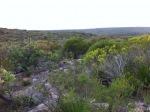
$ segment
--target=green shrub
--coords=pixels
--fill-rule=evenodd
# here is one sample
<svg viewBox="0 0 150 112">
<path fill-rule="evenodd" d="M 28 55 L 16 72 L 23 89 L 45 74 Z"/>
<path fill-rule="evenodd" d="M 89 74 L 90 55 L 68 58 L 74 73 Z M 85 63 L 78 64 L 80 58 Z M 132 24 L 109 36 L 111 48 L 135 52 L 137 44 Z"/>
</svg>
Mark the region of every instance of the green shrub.
<svg viewBox="0 0 150 112">
<path fill-rule="evenodd" d="M 88 103 L 84 100 L 75 95 L 76 94 L 72 91 L 70 92 L 65 96 L 63 96 L 62 100 L 59 102 L 60 108 L 62 112 L 90 112 L 90 108 Z"/>
<path fill-rule="evenodd" d="M 48 54 L 48 59 L 54 62 L 58 62 L 62 57 L 62 50 L 54 50 L 56 51 L 51 52 L 53 51 L 48 52 L 48 53 L 47 56 Z"/>
<path fill-rule="evenodd" d="M 31 107 L 35 105 L 36 104 L 33 98 L 28 96 L 17 96 L 19 97 L 14 98 L 14 102 L 12 106 L 13 106 L 14 109 L 23 108 L 27 107 Z"/>
<path fill-rule="evenodd" d="M 117 111 L 115 110 L 119 107 L 117 106 L 125 106 L 130 102 L 130 98 L 132 95 L 135 89 L 134 85 L 132 84 L 130 84 L 130 82 L 129 78 L 127 78 L 124 76 L 123 75 L 122 77 L 115 79 L 110 86 L 111 87 L 106 87 L 102 85 L 98 86 L 101 88 L 99 92 L 99 99 L 101 102 L 105 102 L 109 103 L 110 107 L 109 107 L 111 111 Z"/>
<path fill-rule="evenodd" d="M 64 52 L 67 57 L 69 57 L 71 54 L 72 58 L 78 58 L 79 56 L 84 54 L 85 52 L 86 54 L 86 50 L 87 51 L 89 47 L 89 43 L 85 40 L 81 38 L 76 38 L 78 37 L 74 38 L 76 37 L 72 38 L 71 38 L 65 42 L 64 47 Z"/>
<path fill-rule="evenodd" d="M 38 63 L 39 59 L 42 55 L 42 51 L 34 46 L 35 45 L 29 45 L 31 46 L 20 47 L 16 47 L 11 49 L 10 52 L 10 60 L 14 67 L 14 68 L 18 68 L 22 71 L 30 73 L 31 72 L 30 67 L 36 67 Z"/>
<path fill-rule="evenodd" d="M 137 75 L 136 77 L 142 82 L 144 86 L 148 87 L 150 84 L 150 73 L 149 75 L 150 71 L 150 67 L 145 65 L 142 65 L 142 63 L 138 70 Z"/>
<path fill-rule="evenodd" d="M 98 48 L 102 48 L 109 47 L 113 45 L 114 45 L 115 41 L 114 41 L 103 39 L 104 40 L 100 40 L 96 42 L 91 46 L 90 47 L 88 51 L 92 51 L 97 49 Z"/>
<path fill-rule="evenodd" d="M 78 76 L 78 79 L 79 83 L 84 84 L 88 83 L 89 81 L 90 80 L 88 75 L 86 74 L 82 74 Z"/>
<path fill-rule="evenodd" d="M 138 49 L 141 53 L 139 56 L 138 54 L 130 59 L 126 65 L 126 72 L 128 72 L 132 74 L 135 78 L 141 82 L 141 87 L 143 84 L 143 87 L 149 87 L 150 85 L 150 73 L 149 75 L 150 71 L 150 69 L 149 62 L 150 64 L 149 57 L 146 56 L 149 55 L 145 52 L 141 51 Z"/>
<path fill-rule="evenodd" d="M 89 99 L 98 98 L 99 90 L 100 92 L 99 84 L 98 80 L 96 78 L 88 76 L 86 73 L 74 74 L 76 75 L 69 73 L 65 74 L 67 73 L 61 74 L 63 73 L 59 73 L 51 75 L 49 79 L 50 79 L 50 83 L 58 87 L 58 89 L 62 92 L 60 93 L 65 93 L 73 89 L 74 89 L 74 90 L 79 97 L 85 98 Z"/>
<path fill-rule="evenodd" d="M 15 80 L 15 78 L 14 74 L 13 74 L 10 72 L 2 68 L 0 68 L 0 84 L 2 82 L 6 83 L 4 82 L 8 83 L 11 82 Z"/>
<path fill-rule="evenodd" d="M 12 89 L 12 87 L 10 87 L 10 84 L 14 82 L 16 78 L 15 79 L 15 75 L 8 71 L 2 68 L 0 68 L 0 96 L 2 93 L 2 95 L 6 93 L 8 93 L 9 94 Z"/>
<path fill-rule="evenodd" d="M 144 103 L 149 104 L 150 104 L 150 91 L 148 94 L 144 94 L 143 99 L 144 97 Z"/>
<path fill-rule="evenodd" d="M 129 83 L 130 80 L 124 76 L 123 76 L 119 78 L 118 78 L 114 81 L 113 81 L 111 85 L 111 89 L 117 93 L 118 94 L 115 94 L 116 97 L 121 98 L 129 98 L 132 94 L 135 88 L 133 87 L 135 86 Z"/>
</svg>

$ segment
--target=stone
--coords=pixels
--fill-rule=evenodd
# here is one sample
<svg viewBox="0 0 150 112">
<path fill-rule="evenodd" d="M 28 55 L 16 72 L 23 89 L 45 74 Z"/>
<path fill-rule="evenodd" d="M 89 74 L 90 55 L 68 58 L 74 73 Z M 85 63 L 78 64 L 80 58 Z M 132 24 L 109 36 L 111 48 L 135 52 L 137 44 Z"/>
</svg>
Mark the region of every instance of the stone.
<svg viewBox="0 0 150 112">
<path fill-rule="evenodd" d="M 33 109 L 27 112 L 48 112 L 48 107 L 44 104 L 42 104 L 44 103 L 40 104 Z"/>
<path fill-rule="evenodd" d="M 47 82 L 46 84 L 45 82 L 45 86 L 46 90 L 49 90 L 53 87 L 52 86 L 51 84 Z"/>
<path fill-rule="evenodd" d="M 148 108 L 147 108 L 143 102 L 135 102 L 135 107 L 134 112 L 143 112 L 147 111 Z"/>
<path fill-rule="evenodd" d="M 123 107 L 119 106 L 116 111 L 117 112 L 128 112 L 128 111 L 127 107 Z"/>
<path fill-rule="evenodd" d="M 58 95 L 57 95 L 53 93 L 51 93 L 52 100 L 53 99 L 58 99 Z"/>
<path fill-rule="evenodd" d="M 69 69 L 64 69 L 64 72 L 67 73 L 68 73 Z"/>
<path fill-rule="evenodd" d="M 100 109 L 102 108 L 107 109 L 109 108 L 109 104 L 107 103 L 93 103 L 93 106 Z"/>
<path fill-rule="evenodd" d="M 33 78 L 32 81 L 33 83 L 37 81 L 38 79 L 37 78 Z"/>
<path fill-rule="evenodd" d="M 59 70 L 62 71 L 63 69 L 63 67 L 60 67 Z"/>
</svg>

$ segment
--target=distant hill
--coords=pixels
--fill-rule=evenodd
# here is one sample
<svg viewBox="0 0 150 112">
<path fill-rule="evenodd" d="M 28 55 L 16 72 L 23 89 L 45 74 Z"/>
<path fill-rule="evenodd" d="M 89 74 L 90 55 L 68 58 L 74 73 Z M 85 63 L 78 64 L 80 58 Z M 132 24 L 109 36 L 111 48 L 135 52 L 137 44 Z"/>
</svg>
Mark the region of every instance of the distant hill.
<svg viewBox="0 0 150 112">
<path fill-rule="evenodd" d="M 91 29 L 67 30 L 42 30 L 44 31 L 38 30 L 24 30 L 12 29 L 0 28 L 0 41 L 14 40 L 20 40 L 25 39 L 29 37 L 33 38 L 34 39 L 50 38 L 59 39 L 64 39 L 69 38 L 74 36 L 81 37 L 89 38 L 95 36 L 120 36 L 124 37 L 135 35 L 147 34 L 150 33 L 150 27 L 119 27 L 117 28 L 101 28 Z"/>
<path fill-rule="evenodd" d="M 21 40 L 28 39 L 28 37 L 31 37 L 33 39 L 43 39 L 47 38 L 58 39 L 62 39 L 60 40 L 68 38 L 75 36 L 76 37 L 81 37 L 88 38 L 93 36 L 97 36 L 96 35 L 89 33 L 80 32 L 68 31 L 48 31 L 44 30 L 46 31 L 34 30 L 26 30 L 12 29 L 0 28 L 0 41 L 6 41 L 13 40 L 11 41 Z"/>
<path fill-rule="evenodd" d="M 123 36 L 127 35 L 125 36 L 129 35 L 127 36 L 133 35 L 137 35 L 150 33 L 150 27 L 120 27 L 116 28 L 102 28 L 90 29 L 76 30 L 77 32 L 90 33 L 96 35 L 112 35 L 110 36 L 115 35 L 121 35 L 119 36 L 123 35 Z"/>
</svg>

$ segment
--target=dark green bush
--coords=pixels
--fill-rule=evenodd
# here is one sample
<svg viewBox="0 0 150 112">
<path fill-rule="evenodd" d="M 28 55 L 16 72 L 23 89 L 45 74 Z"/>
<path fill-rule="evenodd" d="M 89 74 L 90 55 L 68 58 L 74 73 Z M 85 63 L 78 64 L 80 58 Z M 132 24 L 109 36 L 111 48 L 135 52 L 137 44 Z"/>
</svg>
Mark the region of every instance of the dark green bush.
<svg viewBox="0 0 150 112">
<path fill-rule="evenodd" d="M 31 72 L 30 67 L 36 67 L 38 63 L 38 61 L 42 55 L 42 51 L 34 46 L 35 45 L 29 45 L 31 46 L 20 47 L 16 47 L 11 49 L 10 52 L 10 56 L 9 54 L 10 60 L 15 69 L 17 68 L 18 70 L 18 67 L 21 71 L 30 73 Z"/>
<path fill-rule="evenodd" d="M 75 38 L 70 38 L 69 41 L 68 39 L 64 45 L 64 52 L 67 57 L 70 57 L 71 54 L 72 58 L 78 58 L 79 56 L 84 54 L 85 52 L 86 54 L 86 50 L 87 51 L 89 47 L 89 43 L 85 40 L 83 38 L 79 38 L 75 37 L 77 38 L 73 37 Z"/>
<path fill-rule="evenodd" d="M 128 58 L 125 68 L 125 72 L 127 72 L 133 75 L 136 79 L 140 81 L 141 85 L 139 86 L 145 87 L 146 87 L 146 88 L 150 86 L 150 60 L 149 53 L 149 49 L 145 48 L 140 48 L 136 46 L 133 50 L 130 51 L 128 55 L 129 55 Z"/>
<path fill-rule="evenodd" d="M 143 87 L 149 87 L 150 83 L 150 67 L 148 65 L 140 63 L 141 64 L 137 63 L 136 62 L 136 66 L 130 67 L 132 66 L 128 67 L 128 71 L 133 74 L 136 79 L 140 81 L 142 85 L 141 86 L 143 85 Z"/>
</svg>

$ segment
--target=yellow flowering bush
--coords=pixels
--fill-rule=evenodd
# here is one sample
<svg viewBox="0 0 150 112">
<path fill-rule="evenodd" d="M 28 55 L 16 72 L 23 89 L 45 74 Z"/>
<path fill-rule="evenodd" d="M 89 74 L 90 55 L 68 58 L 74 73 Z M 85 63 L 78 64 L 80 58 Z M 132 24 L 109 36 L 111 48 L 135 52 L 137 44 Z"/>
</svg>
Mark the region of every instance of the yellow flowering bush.
<svg viewBox="0 0 150 112">
<path fill-rule="evenodd" d="M 4 83 L 8 83 L 13 81 L 14 79 L 15 81 L 15 76 L 13 74 L 2 68 L 0 68 L 0 84 Z"/>
<path fill-rule="evenodd" d="M 98 48 L 98 49 L 91 51 L 86 54 L 84 58 L 85 62 L 91 62 L 92 61 L 100 63 L 104 62 L 105 58 L 107 55 L 106 51 L 104 49 Z"/>
</svg>

